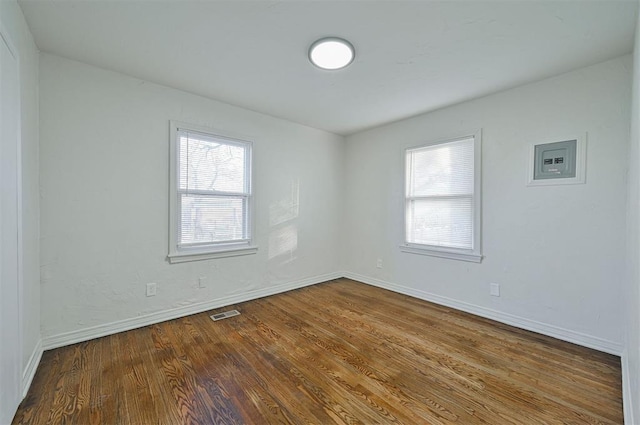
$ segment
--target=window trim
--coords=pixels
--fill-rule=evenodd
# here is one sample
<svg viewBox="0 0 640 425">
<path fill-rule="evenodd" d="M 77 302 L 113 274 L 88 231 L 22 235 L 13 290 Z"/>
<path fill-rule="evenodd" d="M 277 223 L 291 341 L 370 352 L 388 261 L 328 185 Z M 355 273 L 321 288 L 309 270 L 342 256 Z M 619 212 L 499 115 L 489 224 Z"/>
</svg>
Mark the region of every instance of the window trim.
<svg viewBox="0 0 640 425">
<path fill-rule="evenodd" d="M 170 125 L 169 202 L 169 252 L 167 258 L 170 263 L 175 263 L 255 254 L 258 249 L 254 242 L 255 233 L 253 181 L 253 142 L 218 130 L 171 120 Z M 185 130 L 211 137 L 228 140 L 231 144 L 235 142 L 249 148 L 249 154 L 247 160 L 249 194 L 246 198 L 248 204 L 246 214 L 248 239 L 242 241 L 219 244 L 208 244 L 200 246 L 179 247 L 179 233 L 178 215 L 180 211 L 178 189 L 179 169 L 178 165 L 179 157 L 177 136 L 179 130 Z M 206 192 L 212 195 L 224 196 L 226 194 Z"/>
<path fill-rule="evenodd" d="M 403 164 L 402 168 L 404 180 L 402 202 L 403 220 L 402 237 L 400 247 L 401 252 L 480 263 L 483 259 L 482 252 L 481 228 L 482 220 L 482 196 L 481 192 L 482 186 L 482 171 L 481 167 L 482 149 L 482 129 L 476 131 L 462 134 L 460 136 L 439 140 L 405 148 L 402 157 Z M 474 141 L 474 185 L 473 206 L 474 210 L 473 227 L 473 249 L 462 249 L 433 245 L 409 243 L 407 239 L 407 201 L 408 183 L 407 154 L 412 150 L 458 141 L 472 137 Z"/>
</svg>

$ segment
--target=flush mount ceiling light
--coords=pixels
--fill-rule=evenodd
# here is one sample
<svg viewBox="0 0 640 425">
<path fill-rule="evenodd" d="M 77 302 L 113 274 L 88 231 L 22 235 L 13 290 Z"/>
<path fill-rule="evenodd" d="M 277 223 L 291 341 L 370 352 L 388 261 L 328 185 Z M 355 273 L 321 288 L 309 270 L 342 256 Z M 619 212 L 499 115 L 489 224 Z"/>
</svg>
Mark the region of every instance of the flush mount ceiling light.
<svg viewBox="0 0 640 425">
<path fill-rule="evenodd" d="M 353 62 L 355 55 L 355 51 L 353 45 L 347 41 L 343 39 L 335 37 L 327 37 L 318 40 L 311 45 L 309 49 L 309 58 L 312 63 L 319 68 L 327 70 L 336 70 L 344 68 Z"/>
</svg>

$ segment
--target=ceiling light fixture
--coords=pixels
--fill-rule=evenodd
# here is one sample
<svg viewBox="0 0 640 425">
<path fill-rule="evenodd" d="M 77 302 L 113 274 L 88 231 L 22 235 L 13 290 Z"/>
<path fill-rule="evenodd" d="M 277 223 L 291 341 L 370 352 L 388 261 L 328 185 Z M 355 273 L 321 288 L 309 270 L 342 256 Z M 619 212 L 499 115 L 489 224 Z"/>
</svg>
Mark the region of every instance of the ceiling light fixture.
<svg viewBox="0 0 640 425">
<path fill-rule="evenodd" d="M 337 70 L 345 67 L 352 63 L 355 57 L 355 50 L 352 44 L 343 39 L 335 37 L 327 37 L 318 40 L 311 45 L 309 49 L 309 60 L 316 66 L 322 69 L 329 70 Z"/>
</svg>

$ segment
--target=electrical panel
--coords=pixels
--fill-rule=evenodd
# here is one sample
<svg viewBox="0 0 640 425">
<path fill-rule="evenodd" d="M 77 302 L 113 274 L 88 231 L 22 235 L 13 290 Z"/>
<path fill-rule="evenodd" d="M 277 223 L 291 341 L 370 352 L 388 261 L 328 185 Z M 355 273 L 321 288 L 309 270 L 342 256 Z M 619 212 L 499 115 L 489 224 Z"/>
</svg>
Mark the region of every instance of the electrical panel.
<svg viewBox="0 0 640 425">
<path fill-rule="evenodd" d="M 534 171 L 533 180 L 572 178 L 576 178 L 576 168 L 577 140 L 567 140 L 565 141 L 535 145 L 534 156 Z"/>
</svg>

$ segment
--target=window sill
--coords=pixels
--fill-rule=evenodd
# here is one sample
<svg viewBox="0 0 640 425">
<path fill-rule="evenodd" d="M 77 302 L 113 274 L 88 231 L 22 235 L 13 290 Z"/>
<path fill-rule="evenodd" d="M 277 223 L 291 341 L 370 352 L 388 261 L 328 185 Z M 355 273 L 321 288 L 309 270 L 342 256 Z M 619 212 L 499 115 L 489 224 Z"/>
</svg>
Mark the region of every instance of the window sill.
<svg viewBox="0 0 640 425">
<path fill-rule="evenodd" d="M 200 252 L 175 252 L 168 255 L 168 259 L 170 264 L 187 262 L 220 258 L 257 254 L 258 246 L 244 246 L 246 247 L 229 249 L 220 251 Z"/>
<path fill-rule="evenodd" d="M 400 249 L 402 252 L 437 257 L 479 263 L 482 261 L 483 256 L 479 254 L 452 251 L 441 249 L 427 248 L 405 245 L 400 245 Z"/>
</svg>

